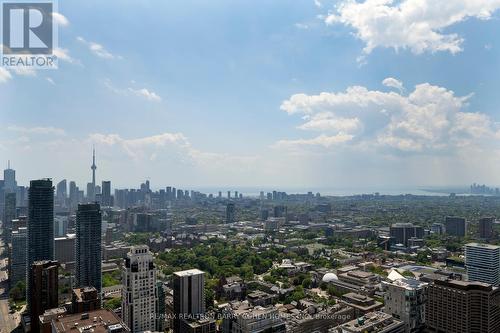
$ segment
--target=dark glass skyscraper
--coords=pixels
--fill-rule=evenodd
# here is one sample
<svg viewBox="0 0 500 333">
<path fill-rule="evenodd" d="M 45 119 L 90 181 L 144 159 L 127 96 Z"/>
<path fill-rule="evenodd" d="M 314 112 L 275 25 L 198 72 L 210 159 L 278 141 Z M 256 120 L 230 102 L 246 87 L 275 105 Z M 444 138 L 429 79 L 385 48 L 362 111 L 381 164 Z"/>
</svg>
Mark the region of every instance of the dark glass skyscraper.
<svg viewBox="0 0 500 333">
<path fill-rule="evenodd" d="M 226 223 L 230 224 L 235 222 L 235 204 L 231 202 L 226 205 Z"/>
<path fill-rule="evenodd" d="M 460 237 L 465 237 L 467 228 L 466 222 L 465 218 L 459 217 L 454 217 L 448 216 L 445 220 L 445 226 L 446 234 L 451 236 Z"/>
<path fill-rule="evenodd" d="M 111 182 L 109 181 L 103 181 L 102 184 L 102 198 L 101 202 L 103 206 L 107 207 L 112 206 L 111 187 Z"/>
<path fill-rule="evenodd" d="M 480 219 L 479 220 L 479 224 L 478 228 L 479 234 L 479 238 L 488 240 L 492 238 L 493 236 L 493 225 L 495 221 L 495 218 L 491 217 L 484 217 Z"/>
<path fill-rule="evenodd" d="M 12 222 L 16 217 L 16 192 L 11 192 L 9 193 L 5 193 L 5 199 L 4 201 L 5 203 L 3 221 L 3 232 L 4 238 L 7 242 L 11 242 Z"/>
<path fill-rule="evenodd" d="M 9 192 L 15 192 L 17 187 L 17 183 L 15 177 L 16 173 L 15 170 L 10 168 L 10 160 L 8 163 L 8 168 L 4 170 L 4 189 Z"/>
<path fill-rule="evenodd" d="M 29 217 L 27 227 L 28 234 L 27 255 L 27 262 L 26 266 L 27 272 L 27 290 L 28 310 L 31 306 L 31 297 L 32 289 L 30 276 L 31 266 L 35 261 L 54 260 L 54 190 L 51 179 L 42 179 L 40 180 L 33 180 L 30 182 L 29 197 Z"/>
<path fill-rule="evenodd" d="M 67 192 L 67 183 L 66 179 L 64 179 L 57 184 L 56 191 L 56 196 L 57 200 L 56 202 L 59 206 L 64 207 L 66 206 Z"/>
<path fill-rule="evenodd" d="M 89 204 L 81 204 L 78 206 L 76 222 L 76 245 L 75 252 L 76 266 L 75 271 L 76 283 L 76 287 L 93 287 L 97 289 L 99 296 L 101 291 L 101 232 L 102 218 L 99 204 L 95 203 Z"/>
</svg>

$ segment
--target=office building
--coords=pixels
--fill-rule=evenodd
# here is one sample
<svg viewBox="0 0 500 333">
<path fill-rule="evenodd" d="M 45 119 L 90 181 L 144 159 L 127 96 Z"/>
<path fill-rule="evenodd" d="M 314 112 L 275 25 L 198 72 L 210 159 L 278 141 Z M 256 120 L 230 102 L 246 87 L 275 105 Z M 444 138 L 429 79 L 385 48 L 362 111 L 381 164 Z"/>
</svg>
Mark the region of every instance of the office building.
<svg viewBox="0 0 500 333">
<path fill-rule="evenodd" d="M 35 261 L 31 266 L 29 275 L 30 285 L 32 286 L 30 294 L 28 296 L 30 306 L 31 330 L 33 332 L 39 332 L 39 316 L 43 314 L 46 310 L 58 307 L 58 265 L 57 261 L 45 260 L 40 261 Z"/>
<path fill-rule="evenodd" d="M 30 182 L 29 197 L 29 214 L 27 231 L 28 235 L 27 254 L 27 261 L 26 265 L 27 273 L 27 305 L 29 310 L 31 307 L 31 299 L 30 295 L 32 295 L 31 284 L 32 279 L 28 278 L 30 274 L 32 265 L 35 261 L 48 260 L 54 260 L 54 191 L 51 179 L 42 179 L 40 180 L 33 180 Z"/>
<path fill-rule="evenodd" d="M 5 193 L 4 206 L 4 211 L 2 224 L 3 230 L 4 240 L 8 243 L 10 243 L 11 239 L 12 226 L 12 222 L 16 217 L 16 193 L 12 192 L 7 192 L 9 193 Z"/>
<path fill-rule="evenodd" d="M 153 257 L 147 245 L 138 246 L 132 247 L 128 253 L 123 267 L 122 276 L 123 289 L 122 290 L 122 317 L 127 326 L 131 328 L 132 332 L 155 331 L 156 319 L 155 315 L 157 298 L 156 297 L 156 271 L 153 261 Z"/>
<path fill-rule="evenodd" d="M 4 170 L 4 185 L 3 187 L 6 192 L 11 192 L 15 193 L 17 188 L 16 175 L 15 169 L 11 169 L 10 165 L 10 161 L 9 159 L 7 169 Z"/>
<path fill-rule="evenodd" d="M 133 226 L 133 230 L 136 232 L 151 232 L 153 229 L 153 216 L 152 214 L 142 213 L 137 213 L 134 215 Z"/>
<path fill-rule="evenodd" d="M 9 280 L 11 288 L 15 286 L 19 281 L 26 282 L 26 271 L 27 237 L 27 227 L 21 227 L 16 230 L 12 232 L 12 243 L 10 252 L 9 265 Z"/>
<path fill-rule="evenodd" d="M 395 244 L 402 244 L 408 248 L 408 239 L 413 238 L 421 239 L 424 235 L 424 231 L 422 227 L 414 225 L 410 223 L 396 223 L 390 226 L 390 235 L 394 240 Z"/>
<path fill-rule="evenodd" d="M 384 297 L 384 302 L 385 306 L 384 311 L 405 324 L 405 333 L 412 333 L 421 332 L 424 327 L 425 321 L 426 289 L 427 283 L 412 279 L 408 279 L 399 279 L 391 283 L 387 282 L 382 282 L 383 287 L 385 292 Z"/>
<path fill-rule="evenodd" d="M 431 226 L 431 232 L 434 234 L 441 235 L 445 233 L 445 228 L 444 224 L 440 223 L 433 223 Z"/>
<path fill-rule="evenodd" d="M 500 332 L 500 308 L 499 304 L 500 292 L 498 288 L 491 285 L 478 282 L 469 282 L 453 280 L 435 280 L 434 283 L 428 285 L 427 290 L 426 322 L 427 332 L 466 333 L 493 333 Z"/>
<path fill-rule="evenodd" d="M 71 300 L 72 308 L 71 307 L 72 313 L 86 313 L 96 310 L 100 308 L 100 298 L 97 290 L 93 287 L 84 287 L 82 288 L 77 288 L 72 290 L 72 302 Z"/>
<path fill-rule="evenodd" d="M 79 202 L 79 189 L 75 182 L 73 181 L 72 180 L 69 184 L 69 203 L 70 207 L 72 210 L 76 209 L 77 206 Z"/>
<path fill-rule="evenodd" d="M 491 284 L 495 286 L 500 286 L 500 246 L 485 244 L 473 243 L 465 244 L 465 266 L 467 270 L 468 280 L 471 281 L 476 281 Z"/>
<path fill-rule="evenodd" d="M 173 294 L 174 314 L 176 317 L 174 320 L 174 333 L 182 333 L 192 331 L 194 325 L 199 325 L 199 320 L 203 318 L 206 310 L 205 305 L 205 290 L 204 292 L 205 283 L 204 272 L 197 269 L 191 269 L 173 273 Z"/>
<path fill-rule="evenodd" d="M 276 218 L 282 217 L 286 217 L 287 215 L 287 207 L 283 205 L 277 205 L 279 206 L 275 206 L 273 210 L 273 216 Z"/>
<path fill-rule="evenodd" d="M 99 204 L 93 203 L 91 204 L 82 204 L 78 205 L 76 220 L 75 264 L 76 262 L 75 271 L 76 287 L 95 287 L 100 295 L 101 289 L 101 232 L 102 218 Z"/>
<path fill-rule="evenodd" d="M 235 204 L 230 202 L 226 206 L 226 223 L 234 223 L 235 221 Z"/>
<path fill-rule="evenodd" d="M 460 237 L 465 237 L 466 233 L 466 222 L 465 218 L 457 217 L 451 217 L 449 216 L 445 218 L 445 226 L 446 234 L 451 236 Z"/>
<path fill-rule="evenodd" d="M 101 202 L 102 206 L 106 207 L 110 207 L 114 205 L 113 204 L 111 194 L 111 182 L 109 181 L 103 181 L 102 184 L 102 191 Z"/>
<path fill-rule="evenodd" d="M 478 230 L 479 232 L 479 238 L 487 240 L 493 238 L 493 228 L 494 220 L 496 220 L 492 217 L 484 217 L 480 219 L 479 220 Z"/>
<path fill-rule="evenodd" d="M 67 183 L 66 179 L 64 179 L 57 184 L 56 189 L 56 204 L 60 206 L 61 207 L 66 207 L 67 191 Z"/>
</svg>

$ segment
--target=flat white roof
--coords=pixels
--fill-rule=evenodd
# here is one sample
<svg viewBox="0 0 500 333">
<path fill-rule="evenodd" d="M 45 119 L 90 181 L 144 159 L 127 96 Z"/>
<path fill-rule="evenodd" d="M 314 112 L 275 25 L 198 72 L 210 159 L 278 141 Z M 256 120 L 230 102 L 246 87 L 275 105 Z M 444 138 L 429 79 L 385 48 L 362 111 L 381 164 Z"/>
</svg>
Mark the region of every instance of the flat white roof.
<svg viewBox="0 0 500 333">
<path fill-rule="evenodd" d="M 500 247 L 500 246 L 488 244 L 482 243 L 469 243 L 465 245 L 468 246 L 481 248 L 494 249 L 499 249 Z"/>
<path fill-rule="evenodd" d="M 180 276 L 188 276 L 204 274 L 204 272 L 198 269 L 189 269 L 191 270 L 187 270 L 176 272 L 174 272 L 175 275 Z"/>
</svg>

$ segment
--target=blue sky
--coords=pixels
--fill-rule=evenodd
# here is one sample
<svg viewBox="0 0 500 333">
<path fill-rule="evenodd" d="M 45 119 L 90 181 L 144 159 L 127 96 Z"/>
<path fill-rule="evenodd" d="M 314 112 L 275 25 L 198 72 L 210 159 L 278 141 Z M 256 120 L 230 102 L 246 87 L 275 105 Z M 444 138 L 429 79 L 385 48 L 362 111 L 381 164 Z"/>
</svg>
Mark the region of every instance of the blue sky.
<svg viewBox="0 0 500 333">
<path fill-rule="evenodd" d="M 98 148 L 98 180 L 111 179 L 116 186 L 132 186 L 148 177 L 157 186 L 173 184 L 180 186 L 256 186 L 292 188 L 454 185 L 478 182 L 500 185 L 500 176 L 495 170 L 500 160 L 498 118 L 500 72 L 499 1 L 481 0 L 433 1 L 429 0 L 373 1 L 272 0 L 266 1 L 182 1 L 60 1 L 59 69 L 33 72 L 0 71 L 0 157 L 11 160 L 21 182 L 40 177 L 67 178 L 83 185 L 90 177 L 90 155 L 92 143 Z M 381 19 L 375 19 L 377 11 L 385 13 Z"/>
</svg>

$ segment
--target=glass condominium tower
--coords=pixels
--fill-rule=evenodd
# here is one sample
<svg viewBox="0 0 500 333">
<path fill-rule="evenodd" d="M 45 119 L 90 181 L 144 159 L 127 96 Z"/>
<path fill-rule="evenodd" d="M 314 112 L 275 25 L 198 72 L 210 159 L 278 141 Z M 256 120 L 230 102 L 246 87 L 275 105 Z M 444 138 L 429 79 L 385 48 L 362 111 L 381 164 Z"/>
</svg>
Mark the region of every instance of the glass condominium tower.
<svg viewBox="0 0 500 333">
<path fill-rule="evenodd" d="M 76 233 L 75 256 L 76 266 L 75 271 L 76 283 L 76 287 L 94 287 L 100 296 L 102 286 L 101 279 L 101 237 L 102 219 L 100 207 L 99 203 L 91 203 L 87 204 L 82 204 L 78 205 L 76 220 Z"/>
<path fill-rule="evenodd" d="M 51 179 L 30 180 L 30 186 L 28 195 L 29 201 L 29 217 L 27 225 L 28 240 L 27 245 L 26 277 L 27 279 L 27 290 L 28 309 L 30 309 L 31 304 L 29 295 L 31 295 L 32 289 L 31 280 L 29 276 L 32 264 L 36 261 L 50 260 L 54 260 L 54 190 Z"/>
</svg>

